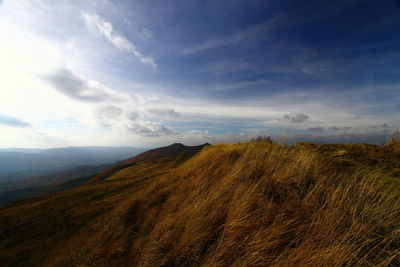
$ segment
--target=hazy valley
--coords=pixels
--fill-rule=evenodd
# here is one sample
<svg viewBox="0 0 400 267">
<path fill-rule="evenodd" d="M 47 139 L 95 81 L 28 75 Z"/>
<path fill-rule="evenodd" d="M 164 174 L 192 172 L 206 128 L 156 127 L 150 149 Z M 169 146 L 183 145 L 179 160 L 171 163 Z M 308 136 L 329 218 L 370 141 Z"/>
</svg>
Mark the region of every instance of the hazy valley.
<svg viewBox="0 0 400 267">
<path fill-rule="evenodd" d="M 43 149 L 0 149 L 0 204 L 6 203 L 32 196 L 51 190 L 54 185 L 67 182 L 73 180 L 98 173 L 102 170 L 109 168 L 119 160 L 124 160 L 129 157 L 145 150 L 144 148 L 122 147 L 71 147 L 69 148 Z"/>
</svg>

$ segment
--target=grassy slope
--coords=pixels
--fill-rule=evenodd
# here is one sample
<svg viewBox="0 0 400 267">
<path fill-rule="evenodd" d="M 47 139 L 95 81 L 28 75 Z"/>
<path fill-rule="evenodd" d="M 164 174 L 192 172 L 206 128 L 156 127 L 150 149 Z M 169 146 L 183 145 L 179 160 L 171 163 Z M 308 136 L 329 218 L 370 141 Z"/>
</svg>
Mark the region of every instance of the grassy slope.
<svg viewBox="0 0 400 267">
<path fill-rule="evenodd" d="M 356 145 L 340 146 L 300 144 L 294 147 L 285 147 L 264 142 L 243 144 L 210 146 L 187 161 L 179 157 L 153 159 L 118 171 L 106 179 L 55 195 L 18 202 L 0 209 L 0 264 L 26 266 L 222 266 L 395 266 L 400 263 L 400 190 L 398 170 L 400 163 L 398 151 L 384 147 Z"/>
<path fill-rule="evenodd" d="M 181 154 L 181 158 L 187 158 L 195 154 L 207 144 L 196 146 L 186 146 L 176 143 L 169 146 L 153 149 L 146 151 L 126 160 L 116 162 L 109 164 L 94 166 L 81 166 L 63 171 L 58 173 L 42 176 L 35 177 L 28 179 L 5 183 L 0 183 L 0 205 L 4 205 L 18 200 L 35 197 L 44 194 L 50 194 L 60 192 L 80 185 L 88 181 L 99 181 L 107 178 L 114 173 L 120 170 L 136 164 L 138 162 L 152 158 L 164 157 Z M 160 163 L 151 166 L 153 169 L 161 167 Z M 162 168 L 169 168 L 168 164 Z M 153 164 L 150 160 L 148 165 Z"/>
</svg>

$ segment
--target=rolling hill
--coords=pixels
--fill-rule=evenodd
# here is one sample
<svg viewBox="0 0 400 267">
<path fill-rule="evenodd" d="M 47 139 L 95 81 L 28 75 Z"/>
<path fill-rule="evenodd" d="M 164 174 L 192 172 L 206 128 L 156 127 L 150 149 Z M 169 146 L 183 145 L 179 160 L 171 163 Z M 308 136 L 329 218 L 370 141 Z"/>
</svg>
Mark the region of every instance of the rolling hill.
<svg viewBox="0 0 400 267">
<path fill-rule="evenodd" d="M 203 148 L 206 144 L 198 146 L 186 146 L 176 143 L 169 146 L 149 150 L 141 153 L 131 158 L 113 163 L 95 166 L 81 166 L 56 173 L 33 177 L 29 179 L 24 179 L 10 182 L 0 183 L 0 205 L 6 204 L 15 201 L 43 194 L 48 194 L 62 191 L 79 185 L 89 180 L 101 179 L 102 176 L 106 177 L 111 173 L 130 166 L 147 159 L 161 157 L 171 157 L 177 155 L 182 155 L 186 157 L 193 155 Z"/>
<path fill-rule="evenodd" d="M 99 173 L 78 186 L 62 192 L 20 201 L 0 208 L 0 265 L 5 266 L 380 266 L 398 266 L 400 262 L 400 152 L 397 146 L 378 146 L 361 144 L 347 145 L 330 145 L 299 143 L 294 146 L 286 146 L 263 141 L 240 144 L 223 144 L 200 147 L 190 152 L 180 144 L 174 144 L 167 149 L 153 150 L 123 162 L 118 166 Z"/>
</svg>

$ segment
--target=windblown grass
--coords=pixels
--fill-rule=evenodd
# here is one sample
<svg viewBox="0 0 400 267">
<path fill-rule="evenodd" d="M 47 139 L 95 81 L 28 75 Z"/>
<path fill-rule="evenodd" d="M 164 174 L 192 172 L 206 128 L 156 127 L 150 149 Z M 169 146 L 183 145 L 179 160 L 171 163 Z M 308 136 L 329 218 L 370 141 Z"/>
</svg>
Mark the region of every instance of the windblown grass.
<svg viewBox="0 0 400 267">
<path fill-rule="evenodd" d="M 204 148 L 201 152 L 179 166 L 157 176 L 138 182 L 137 177 L 132 180 L 121 178 L 133 176 L 128 172 L 116 174 L 117 179 L 83 187 L 53 196 L 52 200 L 42 199 L 32 203 L 25 202 L 0 210 L 0 217 L 9 216 L 14 226 L 1 225 L 0 230 L 6 229 L 14 235 L 13 257 L 23 257 L 25 250 L 17 245 L 24 240 L 20 227 L 37 231 L 34 219 L 14 219 L 24 213 L 34 211 L 36 215 L 60 209 L 61 198 L 67 204 L 69 199 L 75 203 L 63 214 L 72 214 L 83 221 L 80 225 L 74 225 L 73 231 L 64 228 L 62 221 L 52 224 L 48 230 L 52 233 L 63 233 L 62 237 L 48 241 L 52 249 L 47 252 L 36 250 L 46 256 L 22 260 L 20 264 L 28 263 L 49 266 L 398 266 L 400 262 L 400 191 L 399 178 L 392 172 L 384 172 L 379 168 L 363 168 L 364 160 L 354 164 L 345 164 L 339 157 L 318 148 L 301 145 L 287 147 L 263 141 L 242 144 L 221 144 Z M 6 254 L 8 241 L 0 242 L 0 254 L 4 260 L 11 261 Z M 47 237 L 32 235 L 36 243 Z"/>
<path fill-rule="evenodd" d="M 400 132 L 397 128 L 396 131 L 395 131 L 388 136 L 385 146 L 399 154 L 400 154 Z"/>
</svg>

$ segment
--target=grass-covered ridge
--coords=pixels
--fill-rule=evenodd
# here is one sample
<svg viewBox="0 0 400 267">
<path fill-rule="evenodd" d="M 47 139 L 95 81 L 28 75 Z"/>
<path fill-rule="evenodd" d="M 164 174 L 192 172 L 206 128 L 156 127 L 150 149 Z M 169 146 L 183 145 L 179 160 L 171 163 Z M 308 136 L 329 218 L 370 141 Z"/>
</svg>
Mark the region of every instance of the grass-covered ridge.
<svg viewBox="0 0 400 267">
<path fill-rule="evenodd" d="M 151 168 L 151 163 L 147 162 L 122 170 L 105 180 L 51 196 L 19 202 L 0 209 L 0 262 L 25 266 L 260 266 L 397 266 L 400 262 L 400 180 L 397 170 L 400 160 L 396 148 L 356 145 L 323 145 L 301 144 L 291 147 L 261 141 L 242 144 L 221 144 L 207 147 L 187 161 L 177 158 L 166 158 L 152 159 L 159 168 Z"/>
</svg>

